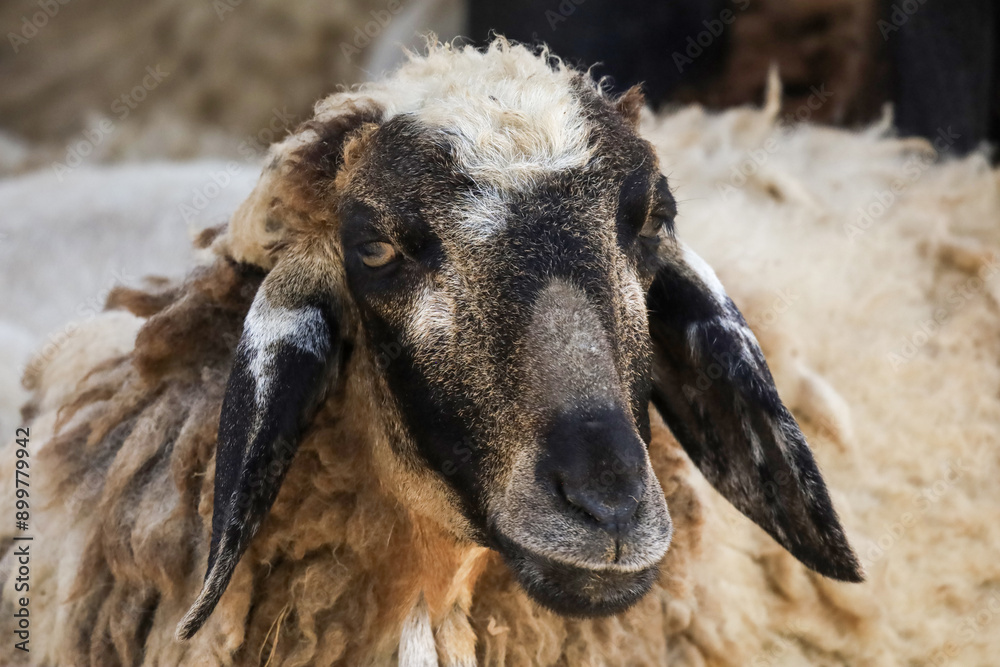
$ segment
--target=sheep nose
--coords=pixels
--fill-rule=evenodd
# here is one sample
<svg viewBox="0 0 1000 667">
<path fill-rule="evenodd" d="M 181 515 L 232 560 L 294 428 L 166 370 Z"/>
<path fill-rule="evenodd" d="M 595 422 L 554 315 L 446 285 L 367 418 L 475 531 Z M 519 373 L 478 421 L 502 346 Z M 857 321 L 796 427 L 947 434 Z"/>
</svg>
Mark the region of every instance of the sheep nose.
<svg viewBox="0 0 1000 667">
<path fill-rule="evenodd" d="M 626 534 L 644 494 L 647 468 L 645 446 L 622 411 L 606 410 L 597 414 L 572 411 L 560 414 L 554 421 L 546 440 L 546 454 L 541 461 L 540 472 L 567 504 L 571 512 L 586 522 L 591 522 L 617 539 Z"/>
</svg>

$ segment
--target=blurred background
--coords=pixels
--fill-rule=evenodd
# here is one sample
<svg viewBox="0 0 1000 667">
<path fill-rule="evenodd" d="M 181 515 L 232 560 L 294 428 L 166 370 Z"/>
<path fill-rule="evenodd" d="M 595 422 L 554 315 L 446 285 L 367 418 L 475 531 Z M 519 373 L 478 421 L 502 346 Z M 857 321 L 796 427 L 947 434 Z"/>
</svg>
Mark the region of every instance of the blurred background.
<svg viewBox="0 0 1000 667">
<path fill-rule="evenodd" d="M 51 359 L 102 310 L 113 285 L 141 285 L 144 276 L 182 277 L 193 262 L 191 235 L 225 221 L 256 183 L 265 149 L 310 117 L 314 102 L 344 86 L 375 78 L 404 59 L 402 48 L 422 49 L 424 32 L 481 45 L 494 32 L 525 42 L 548 44 L 561 57 L 605 77 L 616 92 L 640 83 L 657 115 L 643 121 L 681 203 L 680 234 L 716 268 L 760 335 L 783 397 L 806 428 L 873 583 L 850 590 L 809 582 L 732 510 L 716 502 L 727 522 L 706 521 L 712 555 L 740 566 L 705 570 L 732 596 L 733 628 L 756 627 L 745 650 L 767 639 L 779 651 L 742 664 L 896 666 L 1000 664 L 1000 485 L 1000 174 L 995 147 L 1000 138 L 1000 13 L 996 0 L 433 0 L 145 0 L 4 0 L 0 10 L 0 436 L 14 433 L 27 393 L 20 383 L 29 358 Z M 767 94 L 771 71 L 781 79 L 782 95 Z M 789 633 L 792 622 L 809 630 Z"/>
<path fill-rule="evenodd" d="M 774 64 L 782 78 L 788 120 L 856 127 L 874 121 L 892 101 L 900 133 L 931 137 L 950 126 L 958 136 L 955 151 L 968 151 L 1000 135 L 998 15 L 994 0 L 665 0 L 332 0 L 325 2 L 291 2 L 276 0 L 155 0 L 139 3 L 116 0 L 7 0 L 0 8 L 5 43 L 0 50 L 0 170 L 9 174 L 44 165 L 140 158 L 249 157 L 309 115 L 313 103 L 339 86 L 375 77 L 402 59 L 400 45 L 419 49 L 421 32 L 483 44 L 492 30 L 521 41 L 548 43 L 558 55 L 611 78 L 617 91 L 641 82 L 654 107 L 695 101 L 714 109 L 761 102 L 768 70 Z"/>
</svg>

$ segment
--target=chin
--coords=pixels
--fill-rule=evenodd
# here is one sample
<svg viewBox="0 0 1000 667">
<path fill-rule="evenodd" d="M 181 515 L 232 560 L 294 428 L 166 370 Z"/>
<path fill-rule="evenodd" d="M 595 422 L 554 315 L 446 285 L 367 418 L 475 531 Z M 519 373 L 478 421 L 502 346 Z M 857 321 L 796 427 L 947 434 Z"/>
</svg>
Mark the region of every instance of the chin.
<svg viewBox="0 0 1000 667">
<path fill-rule="evenodd" d="M 659 570 L 657 564 L 641 570 L 594 569 L 565 563 L 539 554 L 530 552 L 501 535 L 498 539 L 500 546 L 499 551 L 521 585 L 531 598 L 541 605 L 561 615 L 575 617 L 598 617 L 614 615 L 626 611 L 648 593 L 658 576 Z"/>
</svg>

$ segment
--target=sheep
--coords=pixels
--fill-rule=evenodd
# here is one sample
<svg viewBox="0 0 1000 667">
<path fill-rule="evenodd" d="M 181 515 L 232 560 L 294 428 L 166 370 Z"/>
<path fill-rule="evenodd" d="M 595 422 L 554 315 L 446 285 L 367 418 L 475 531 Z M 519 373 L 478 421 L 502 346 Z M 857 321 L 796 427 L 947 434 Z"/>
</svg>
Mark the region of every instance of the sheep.
<svg viewBox="0 0 1000 667">
<path fill-rule="evenodd" d="M 757 340 L 711 268 L 674 233 L 675 202 L 652 147 L 636 133 L 642 101 L 637 90 L 610 100 L 588 76 L 548 56 L 498 40 L 484 51 L 435 47 L 386 80 L 322 100 L 312 121 L 274 148 L 259 183 L 228 224 L 198 238 L 216 257 L 181 283 L 113 291 L 108 304 L 145 320 L 130 350 L 85 355 L 95 363 L 85 372 L 68 352 L 42 361 L 30 406 L 40 482 L 36 531 L 65 545 L 37 569 L 41 601 L 36 630 L 46 664 L 387 664 L 564 663 L 655 664 L 699 654 L 724 662 L 728 647 L 691 613 L 703 509 L 691 464 L 726 498 L 805 565 L 836 580 L 858 581 L 863 577 L 801 430 L 780 400 Z M 108 316 L 79 330 L 80 346 L 126 326 Z"/>
</svg>

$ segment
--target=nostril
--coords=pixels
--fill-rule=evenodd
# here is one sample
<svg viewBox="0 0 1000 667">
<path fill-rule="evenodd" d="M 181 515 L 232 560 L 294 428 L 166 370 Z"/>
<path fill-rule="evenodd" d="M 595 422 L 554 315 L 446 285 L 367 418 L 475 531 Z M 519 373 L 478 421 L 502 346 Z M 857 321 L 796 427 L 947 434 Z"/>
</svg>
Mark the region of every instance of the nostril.
<svg viewBox="0 0 1000 667">
<path fill-rule="evenodd" d="M 610 496 L 587 486 L 567 485 L 564 481 L 560 481 L 557 486 L 563 497 L 571 508 L 595 523 L 603 530 L 617 536 L 622 534 L 632 521 L 639 506 L 639 493 Z"/>
</svg>

